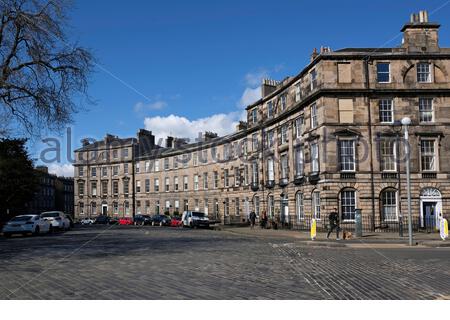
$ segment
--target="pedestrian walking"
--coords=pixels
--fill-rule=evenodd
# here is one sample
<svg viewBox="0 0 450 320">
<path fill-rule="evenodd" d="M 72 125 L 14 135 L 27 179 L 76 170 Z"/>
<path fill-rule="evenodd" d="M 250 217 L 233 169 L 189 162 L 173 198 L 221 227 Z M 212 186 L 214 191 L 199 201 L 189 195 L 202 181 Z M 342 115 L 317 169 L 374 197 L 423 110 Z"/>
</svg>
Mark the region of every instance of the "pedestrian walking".
<svg viewBox="0 0 450 320">
<path fill-rule="evenodd" d="M 331 233 L 335 230 L 336 230 L 336 240 L 340 240 L 339 235 L 340 230 L 339 223 L 338 215 L 337 210 L 335 207 L 334 210 L 330 213 L 328 217 L 329 221 L 329 230 L 327 235 L 327 239 L 329 239 Z"/>
<path fill-rule="evenodd" d="M 250 218 L 251 229 L 253 229 L 255 225 L 256 221 L 256 214 L 253 210 L 250 214 L 249 218 Z"/>
</svg>

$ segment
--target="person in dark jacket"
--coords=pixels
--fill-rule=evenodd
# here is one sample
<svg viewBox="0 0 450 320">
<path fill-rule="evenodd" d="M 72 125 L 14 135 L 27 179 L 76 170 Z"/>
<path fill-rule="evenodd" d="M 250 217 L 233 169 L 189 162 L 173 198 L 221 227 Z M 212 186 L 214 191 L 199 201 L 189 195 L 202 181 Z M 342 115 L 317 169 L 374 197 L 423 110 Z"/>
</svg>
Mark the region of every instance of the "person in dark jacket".
<svg viewBox="0 0 450 320">
<path fill-rule="evenodd" d="M 336 230 L 336 240 L 340 240 L 339 235 L 340 228 L 339 227 L 339 220 L 337 210 L 335 207 L 334 210 L 330 213 L 328 217 L 329 221 L 329 231 L 327 235 L 327 239 L 329 239 L 331 233 L 335 230 Z"/>
<path fill-rule="evenodd" d="M 253 229 L 255 225 L 256 221 L 256 214 L 253 210 L 250 214 L 249 218 L 250 220 L 251 228 Z"/>
</svg>

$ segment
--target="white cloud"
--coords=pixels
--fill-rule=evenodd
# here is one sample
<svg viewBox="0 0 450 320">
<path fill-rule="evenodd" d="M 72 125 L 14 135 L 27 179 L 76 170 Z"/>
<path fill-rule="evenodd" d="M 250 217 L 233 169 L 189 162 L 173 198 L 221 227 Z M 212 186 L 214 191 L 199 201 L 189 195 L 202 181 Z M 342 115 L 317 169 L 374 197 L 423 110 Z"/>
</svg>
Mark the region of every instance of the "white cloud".
<svg viewBox="0 0 450 320">
<path fill-rule="evenodd" d="M 249 87 L 255 88 L 256 87 L 261 85 L 262 81 L 262 79 L 270 77 L 269 76 L 269 72 L 265 69 L 259 69 L 258 71 L 252 72 L 247 73 L 244 78 L 245 82 L 245 84 Z"/>
<path fill-rule="evenodd" d="M 246 88 L 241 98 L 238 103 L 238 107 L 244 108 L 252 104 L 257 101 L 261 98 L 261 89 L 262 88 L 259 87 L 255 88 Z"/>
<path fill-rule="evenodd" d="M 152 103 L 144 104 L 146 103 L 140 102 L 136 103 L 134 107 L 134 111 L 136 112 L 140 112 L 150 110 L 160 110 L 166 107 L 167 107 L 168 104 L 165 101 L 159 100 Z"/>
<path fill-rule="evenodd" d="M 187 118 L 171 114 L 171 115 L 164 117 L 160 116 L 152 117 L 146 117 L 144 121 L 145 128 L 152 131 L 158 141 L 160 139 L 164 139 L 168 136 L 193 139 L 197 138 L 200 132 L 211 131 L 216 133 L 220 136 L 226 135 L 234 132 L 239 121 L 243 116 L 243 112 L 237 110 L 236 112 L 216 114 L 208 117 L 191 120 Z"/>
<path fill-rule="evenodd" d="M 261 68 L 256 71 L 247 73 L 244 77 L 244 82 L 246 87 L 240 99 L 237 103 L 237 107 L 244 108 L 252 104 L 257 101 L 261 98 L 261 86 L 262 80 L 269 77 L 269 71 L 264 68 Z"/>
<path fill-rule="evenodd" d="M 48 166 L 49 173 L 55 174 L 58 176 L 69 177 L 73 177 L 74 175 L 74 168 L 72 164 L 63 164 L 53 163 Z"/>
</svg>

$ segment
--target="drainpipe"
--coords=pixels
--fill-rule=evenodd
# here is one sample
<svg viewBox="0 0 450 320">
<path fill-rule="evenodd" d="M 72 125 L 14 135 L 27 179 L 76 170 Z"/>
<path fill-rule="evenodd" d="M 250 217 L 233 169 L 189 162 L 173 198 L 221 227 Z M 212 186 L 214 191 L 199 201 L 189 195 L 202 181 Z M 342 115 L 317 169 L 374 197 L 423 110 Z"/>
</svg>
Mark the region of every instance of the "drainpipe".
<svg viewBox="0 0 450 320">
<path fill-rule="evenodd" d="M 371 190 L 372 214 L 372 223 L 371 227 L 372 231 L 375 231 L 375 218 L 376 214 L 375 205 L 375 197 L 374 176 L 373 153 L 373 134 L 372 129 L 371 108 L 370 93 L 368 91 L 367 95 L 368 120 L 369 124 L 368 126 L 369 136 L 370 158 L 370 168 Z M 369 66 L 369 62 L 370 56 L 368 56 L 364 59 L 365 77 L 365 84 L 367 91 L 371 90 L 370 89 Z"/>
<path fill-rule="evenodd" d="M 134 223 L 135 215 L 136 204 L 135 185 L 135 153 L 137 148 L 135 143 L 133 143 L 132 146 L 132 189 L 132 218 Z"/>
<path fill-rule="evenodd" d="M 262 126 L 261 129 L 261 154 L 262 164 L 261 162 L 262 170 L 262 182 L 263 180 L 262 187 L 262 195 L 263 211 L 266 211 L 267 214 L 267 205 L 265 199 L 265 181 L 266 183 L 265 170 L 264 151 L 265 137 L 265 133 L 264 126 Z"/>
</svg>

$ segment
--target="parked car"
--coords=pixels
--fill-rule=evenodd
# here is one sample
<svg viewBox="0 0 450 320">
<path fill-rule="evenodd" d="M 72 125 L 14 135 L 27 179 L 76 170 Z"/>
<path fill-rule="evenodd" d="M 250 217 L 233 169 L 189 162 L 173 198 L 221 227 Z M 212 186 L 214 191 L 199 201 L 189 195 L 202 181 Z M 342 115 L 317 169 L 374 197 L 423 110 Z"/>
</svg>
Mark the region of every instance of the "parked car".
<svg viewBox="0 0 450 320">
<path fill-rule="evenodd" d="M 94 220 L 93 220 L 89 218 L 85 218 L 81 220 L 81 224 L 84 225 L 90 225 L 94 223 Z"/>
<path fill-rule="evenodd" d="M 20 215 L 11 219 L 3 228 L 3 235 L 8 238 L 14 234 L 23 234 L 21 235 L 30 234 L 37 235 L 43 233 L 49 233 L 51 230 L 51 226 L 50 222 L 44 219 L 39 215 Z"/>
<path fill-rule="evenodd" d="M 94 224 L 109 224 L 110 222 L 110 217 L 109 217 L 105 215 L 101 215 L 99 216 L 95 219 Z"/>
<path fill-rule="evenodd" d="M 150 215 L 146 215 L 139 214 L 135 216 L 134 220 L 134 224 L 137 225 L 144 225 L 151 224 L 151 222 L 152 220 Z"/>
<path fill-rule="evenodd" d="M 71 229 L 70 228 L 70 221 L 63 212 L 59 211 L 51 211 L 47 212 L 43 212 L 40 216 L 51 223 L 52 229 L 67 230 Z"/>
<path fill-rule="evenodd" d="M 182 224 L 181 217 L 177 216 L 173 216 L 175 217 L 172 217 L 170 224 L 171 227 L 182 227 Z"/>
<path fill-rule="evenodd" d="M 74 222 L 73 218 L 68 214 L 66 214 L 66 218 L 68 219 L 70 223 L 70 227 L 73 228 L 75 223 Z"/>
<path fill-rule="evenodd" d="M 170 225 L 171 221 L 171 217 L 170 216 L 162 215 L 156 214 L 158 215 L 154 215 L 151 219 L 151 224 L 154 226 L 166 226 Z"/>
<path fill-rule="evenodd" d="M 210 223 L 208 216 L 205 213 L 192 211 L 186 211 L 184 212 L 183 213 L 182 218 L 181 218 L 183 226 L 188 227 L 194 228 L 201 227 L 209 227 Z"/>
<path fill-rule="evenodd" d="M 111 217 L 109 221 L 110 226 L 111 225 L 115 225 L 119 224 L 119 219 L 114 217 Z"/>
<path fill-rule="evenodd" d="M 122 217 L 124 218 L 120 218 L 118 222 L 119 225 L 132 225 L 133 223 L 132 218 L 126 217 Z"/>
</svg>

